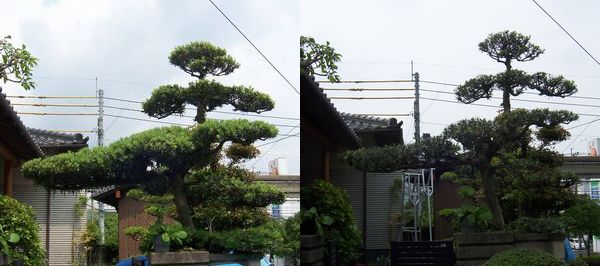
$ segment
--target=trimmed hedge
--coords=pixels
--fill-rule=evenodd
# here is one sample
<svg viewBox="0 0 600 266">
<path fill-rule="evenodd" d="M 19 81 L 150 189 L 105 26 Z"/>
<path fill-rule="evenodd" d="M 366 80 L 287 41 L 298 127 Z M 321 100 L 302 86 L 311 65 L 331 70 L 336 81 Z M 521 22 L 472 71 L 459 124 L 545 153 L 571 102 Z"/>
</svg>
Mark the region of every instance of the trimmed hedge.
<svg viewBox="0 0 600 266">
<path fill-rule="evenodd" d="M 562 266 L 566 265 L 564 262 L 550 254 L 536 249 L 510 249 L 495 255 L 482 265 L 487 266 L 520 266 L 524 265 L 531 266 Z"/>
</svg>

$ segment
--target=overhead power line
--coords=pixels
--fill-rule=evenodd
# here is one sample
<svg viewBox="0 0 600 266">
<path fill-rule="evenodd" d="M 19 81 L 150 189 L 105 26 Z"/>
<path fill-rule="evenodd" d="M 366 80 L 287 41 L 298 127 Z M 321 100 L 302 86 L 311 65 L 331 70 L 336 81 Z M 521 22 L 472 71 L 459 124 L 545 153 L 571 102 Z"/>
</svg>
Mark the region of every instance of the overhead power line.
<svg viewBox="0 0 600 266">
<path fill-rule="evenodd" d="M 11 103 L 11 105 L 16 106 L 23 106 L 42 107 L 96 107 L 97 109 L 98 105 L 80 104 L 55 104 L 35 103 Z"/>
<path fill-rule="evenodd" d="M 22 95 L 8 95 L 5 97 L 10 98 L 28 98 L 47 99 L 96 99 L 96 96 L 40 96 Z"/>
<path fill-rule="evenodd" d="M 413 99 L 416 97 L 410 96 L 400 96 L 396 97 L 328 97 L 329 99 L 333 99 L 352 100 L 378 100 L 397 99 Z"/>
<path fill-rule="evenodd" d="M 414 80 L 349 80 L 333 81 L 325 80 L 321 80 L 316 82 L 323 83 L 399 83 L 414 82 Z"/>
<path fill-rule="evenodd" d="M 412 88 L 321 88 L 322 90 L 329 91 L 413 91 L 416 89 Z"/>
<path fill-rule="evenodd" d="M 585 49 L 565 28 L 556 20 L 539 4 L 534 0 L 532 0 L 541 10 L 565 32 L 580 48 L 596 62 L 596 64 L 600 65 L 600 62 Z"/>
<path fill-rule="evenodd" d="M 217 113 L 234 115 L 247 116 L 255 117 L 270 118 L 288 120 L 301 120 L 298 118 L 287 117 L 268 115 L 259 114 L 239 113 L 234 112 L 218 111 L 212 111 L 210 112 Z M 104 99 L 118 101 L 132 103 L 142 104 L 144 102 L 140 101 L 137 101 L 128 99 L 116 98 L 108 97 L 104 97 Z M 186 107 L 185 109 L 188 110 L 195 111 L 198 109 L 196 108 Z"/>
<path fill-rule="evenodd" d="M 16 112 L 17 114 L 22 115 L 36 115 L 47 116 L 45 115 L 54 116 L 96 116 L 99 114 L 97 113 L 57 113 L 37 112 Z"/>
<path fill-rule="evenodd" d="M 512 98 L 509 100 L 514 101 L 528 102 L 539 103 L 550 104 L 561 105 L 576 106 L 585 107 L 589 107 L 600 108 L 600 105 L 584 104 L 573 103 L 561 102 L 556 102 L 544 101 L 536 100 L 524 99 Z M 422 91 L 440 93 L 454 95 L 456 93 L 443 91 L 438 90 L 420 89 Z M 489 98 L 496 99 L 502 99 L 501 97 L 497 97 L 493 96 Z"/>
<path fill-rule="evenodd" d="M 301 94 L 300 93 L 296 88 L 282 73 L 262 52 L 237 26 L 212 0 L 208 0 L 229 22 L 252 46 L 271 66 L 289 85 L 297 94 Z"/>
<path fill-rule="evenodd" d="M 376 113 L 356 113 L 356 115 L 360 115 L 373 116 L 411 116 L 411 114 L 392 114 Z"/>
<path fill-rule="evenodd" d="M 109 106 L 104 106 L 105 108 L 121 110 L 130 111 L 139 112 L 143 113 L 143 111 L 139 109 L 125 108 L 121 107 Z M 269 123 L 272 125 L 280 127 L 294 127 L 293 125 L 289 125 L 277 124 Z M 183 115 L 178 115 L 176 116 L 190 118 L 195 118 L 195 116 Z M 224 120 L 222 119 L 212 119 L 215 120 Z"/>
</svg>

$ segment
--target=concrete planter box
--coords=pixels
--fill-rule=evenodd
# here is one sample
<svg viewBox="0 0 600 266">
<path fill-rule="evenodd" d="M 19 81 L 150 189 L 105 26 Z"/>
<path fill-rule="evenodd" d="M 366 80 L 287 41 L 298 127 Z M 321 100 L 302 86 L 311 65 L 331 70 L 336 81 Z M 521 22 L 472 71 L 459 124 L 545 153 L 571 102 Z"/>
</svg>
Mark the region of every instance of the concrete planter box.
<svg viewBox="0 0 600 266">
<path fill-rule="evenodd" d="M 209 265 L 210 260 L 208 251 L 183 251 L 179 252 L 154 252 L 150 253 L 150 261 L 152 265 L 171 266 L 200 266 Z"/>
<path fill-rule="evenodd" d="M 521 234 L 500 231 L 498 232 L 466 233 L 455 233 L 455 241 L 457 262 L 456 265 L 480 265 L 486 261 L 491 257 L 508 249 L 521 248 L 529 248 L 538 249 L 552 254 L 561 259 L 565 258 L 563 242 L 565 235 L 559 234 L 543 234 L 539 233 Z"/>
<path fill-rule="evenodd" d="M 320 236 L 316 235 L 300 235 L 300 265 L 305 266 L 311 265 L 318 266 L 324 265 L 325 246 Z"/>
<path fill-rule="evenodd" d="M 0 254 L 0 266 L 10 265 L 9 264 L 9 259 L 7 254 Z"/>
<path fill-rule="evenodd" d="M 241 264 L 245 266 L 260 266 L 260 261 L 263 257 L 263 254 L 256 253 L 246 254 L 231 254 L 215 253 L 211 253 L 209 257 L 210 257 L 210 263 L 236 263 Z"/>
</svg>

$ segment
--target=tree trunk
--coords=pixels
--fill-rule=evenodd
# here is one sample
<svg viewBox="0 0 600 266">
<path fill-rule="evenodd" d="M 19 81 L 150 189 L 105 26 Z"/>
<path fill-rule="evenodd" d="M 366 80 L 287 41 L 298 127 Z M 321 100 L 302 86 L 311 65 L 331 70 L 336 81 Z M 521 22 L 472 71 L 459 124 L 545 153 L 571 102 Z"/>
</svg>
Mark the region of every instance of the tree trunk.
<svg viewBox="0 0 600 266">
<path fill-rule="evenodd" d="M 510 112 L 511 110 L 510 97 L 510 88 L 511 90 L 510 84 L 502 84 L 503 94 L 503 100 L 502 104 L 504 112 Z M 512 68 L 510 59 L 507 59 L 506 63 L 505 61 L 506 73 L 508 74 Z"/>
<path fill-rule="evenodd" d="M 171 188 L 172 192 L 174 196 L 174 201 L 178 215 L 178 221 L 186 228 L 190 229 L 194 229 L 194 225 L 193 222 L 190 208 L 186 197 L 185 186 L 183 176 L 178 175 L 170 178 Z"/>
<path fill-rule="evenodd" d="M 476 164 L 481 174 L 482 184 L 485 194 L 487 204 L 491 211 L 493 216 L 492 221 L 497 230 L 504 230 L 505 226 L 501 207 L 496 193 L 494 180 L 491 168 L 490 163 L 485 161 L 481 162 L 481 161 Z"/>
<path fill-rule="evenodd" d="M 510 98 L 509 88 L 503 88 L 503 101 L 502 103 L 503 109 L 505 113 L 510 112 L 511 109 Z"/>
</svg>

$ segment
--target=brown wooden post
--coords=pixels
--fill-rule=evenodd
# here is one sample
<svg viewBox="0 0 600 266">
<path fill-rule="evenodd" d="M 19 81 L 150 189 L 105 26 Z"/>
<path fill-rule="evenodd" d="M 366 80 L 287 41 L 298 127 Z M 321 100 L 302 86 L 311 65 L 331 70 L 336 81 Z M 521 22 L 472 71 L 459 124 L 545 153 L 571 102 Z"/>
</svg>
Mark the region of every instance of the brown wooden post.
<svg viewBox="0 0 600 266">
<path fill-rule="evenodd" d="M 16 167 L 15 167 L 13 162 L 7 161 L 6 160 L 5 169 L 4 190 L 4 194 L 8 196 L 13 196 L 13 186 L 14 176 L 16 171 Z"/>
<path fill-rule="evenodd" d="M 322 179 L 329 182 L 330 180 L 330 151 L 325 147 L 323 147 L 322 154 Z"/>
</svg>

